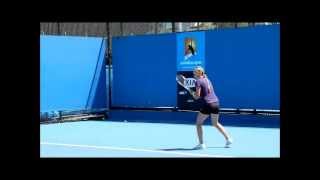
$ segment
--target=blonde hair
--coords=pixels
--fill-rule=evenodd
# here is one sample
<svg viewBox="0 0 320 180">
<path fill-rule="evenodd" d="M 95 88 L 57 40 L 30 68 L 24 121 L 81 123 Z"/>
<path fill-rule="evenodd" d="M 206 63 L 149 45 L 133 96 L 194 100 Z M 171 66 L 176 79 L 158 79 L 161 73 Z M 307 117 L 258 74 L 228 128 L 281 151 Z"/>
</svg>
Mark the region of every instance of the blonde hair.
<svg viewBox="0 0 320 180">
<path fill-rule="evenodd" d="M 207 77 L 205 73 L 204 67 L 203 69 L 201 66 L 197 66 L 194 68 L 194 72 L 199 71 L 203 74 L 204 77 Z"/>
<path fill-rule="evenodd" d="M 208 86 L 208 90 L 210 94 L 211 92 L 211 88 L 209 82 L 207 78 L 207 74 L 206 76 L 205 71 L 201 66 L 197 66 L 196 68 L 195 66 L 194 72 L 199 71 L 201 72 L 204 77 L 205 79 L 206 77 L 206 82 Z"/>
</svg>

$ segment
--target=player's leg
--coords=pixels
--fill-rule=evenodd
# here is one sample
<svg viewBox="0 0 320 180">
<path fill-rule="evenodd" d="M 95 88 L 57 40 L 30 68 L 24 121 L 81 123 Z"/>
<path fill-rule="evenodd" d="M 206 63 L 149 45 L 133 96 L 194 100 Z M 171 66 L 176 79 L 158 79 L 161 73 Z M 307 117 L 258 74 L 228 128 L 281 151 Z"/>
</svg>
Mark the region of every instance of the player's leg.
<svg viewBox="0 0 320 180">
<path fill-rule="evenodd" d="M 197 132 L 199 143 L 199 145 L 195 148 L 203 148 L 205 147 L 203 141 L 203 131 L 202 126 L 203 122 L 210 116 L 208 114 L 204 114 L 200 112 L 199 112 L 197 116 L 196 125 Z"/>
<path fill-rule="evenodd" d="M 219 122 L 218 119 L 219 121 L 219 115 L 218 113 L 216 114 L 211 114 L 211 117 L 212 125 L 218 129 L 221 134 L 225 137 L 226 141 L 227 141 L 226 146 L 229 146 L 232 142 L 231 138 L 225 129 Z"/>
</svg>

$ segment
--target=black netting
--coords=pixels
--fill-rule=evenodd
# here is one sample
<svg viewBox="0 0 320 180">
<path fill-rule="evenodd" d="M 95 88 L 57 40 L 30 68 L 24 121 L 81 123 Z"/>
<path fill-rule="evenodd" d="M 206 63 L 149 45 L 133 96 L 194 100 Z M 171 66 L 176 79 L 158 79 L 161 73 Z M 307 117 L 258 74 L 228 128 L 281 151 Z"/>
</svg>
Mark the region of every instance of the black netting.
<svg viewBox="0 0 320 180">
<path fill-rule="evenodd" d="M 124 36 L 138 35 L 147 34 L 156 34 L 176 32 L 181 32 L 203 30 L 207 30 L 221 28 L 238 28 L 250 26 L 278 24 L 277 22 L 272 22 L 268 23 L 264 22 L 259 22 L 255 23 L 249 22 L 236 22 L 238 23 L 230 22 L 174 22 L 176 23 L 168 22 L 150 22 L 146 23 L 142 22 L 111 22 L 110 25 L 110 33 L 111 37 Z M 57 35 L 80 36 L 84 36 L 107 37 L 107 31 L 106 22 L 74 23 L 70 22 L 68 23 L 46 22 L 42 22 L 40 25 L 40 33 L 48 35 Z"/>
</svg>

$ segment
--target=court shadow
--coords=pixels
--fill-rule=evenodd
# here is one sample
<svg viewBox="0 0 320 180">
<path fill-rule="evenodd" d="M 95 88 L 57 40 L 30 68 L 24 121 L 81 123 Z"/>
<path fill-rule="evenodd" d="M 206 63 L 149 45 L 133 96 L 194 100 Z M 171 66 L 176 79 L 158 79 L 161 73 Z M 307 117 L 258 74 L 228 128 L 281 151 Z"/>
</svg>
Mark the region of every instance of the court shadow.
<svg viewBox="0 0 320 180">
<path fill-rule="evenodd" d="M 159 149 L 157 150 L 168 151 L 187 151 L 198 150 L 200 149 L 192 148 L 170 148 L 166 149 Z M 227 147 L 224 146 L 217 146 L 213 147 L 207 147 L 206 149 L 220 148 L 224 148 L 223 149 Z"/>
<path fill-rule="evenodd" d="M 222 149 L 227 148 L 229 147 L 222 146 L 219 146 L 215 147 L 207 147 L 208 149 L 213 148 L 224 148 Z"/>
<path fill-rule="evenodd" d="M 168 151 L 185 151 L 198 150 L 194 148 L 169 148 L 167 149 L 159 149 L 157 150 Z"/>
</svg>

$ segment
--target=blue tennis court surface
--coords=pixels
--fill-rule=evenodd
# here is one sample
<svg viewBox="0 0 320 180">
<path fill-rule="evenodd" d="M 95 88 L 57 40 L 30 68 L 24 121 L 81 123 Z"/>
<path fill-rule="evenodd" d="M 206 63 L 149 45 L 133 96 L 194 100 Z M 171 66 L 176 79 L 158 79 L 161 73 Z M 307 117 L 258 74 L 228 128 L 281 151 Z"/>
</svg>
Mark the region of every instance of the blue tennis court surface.
<svg viewBox="0 0 320 180">
<path fill-rule="evenodd" d="M 204 140 L 208 148 L 204 150 L 195 150 L 191 149 L 198 144 L 195 125 L 191 124 L 150 123 L 146 122 L 125 122 L 104 120 L 106 121 L 90 121 L 72 122 L 53 124 L 40 124 L 40 141 L 40 157 L 280 157 L 280 128 L 247 127 L 225 126 L 234 139 L 234 142 L 231 148 L 224 148 L 225 142 L 223 136 L 219 133 L 217 129 L 208 124 L 203 126 L 204 130 Z"/>
</svg>

